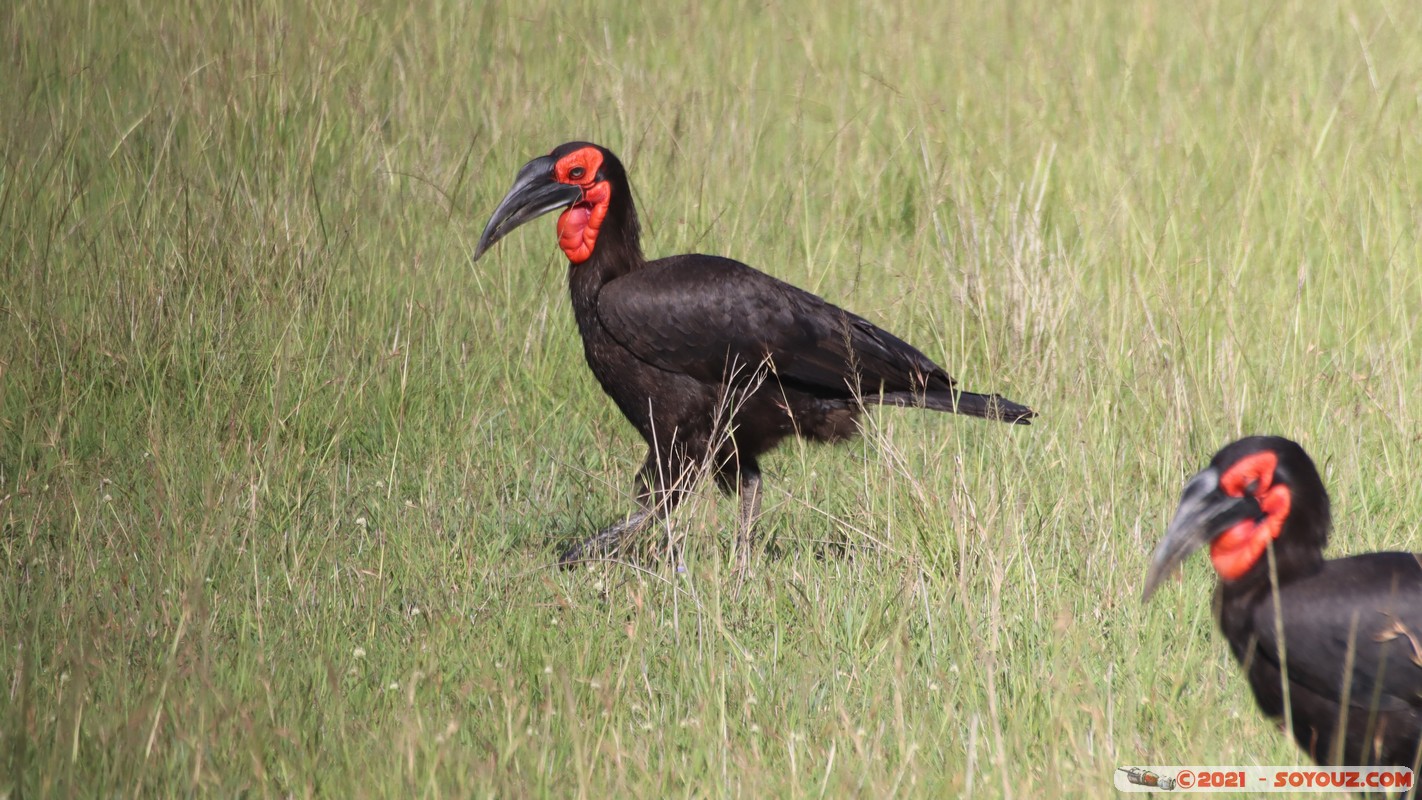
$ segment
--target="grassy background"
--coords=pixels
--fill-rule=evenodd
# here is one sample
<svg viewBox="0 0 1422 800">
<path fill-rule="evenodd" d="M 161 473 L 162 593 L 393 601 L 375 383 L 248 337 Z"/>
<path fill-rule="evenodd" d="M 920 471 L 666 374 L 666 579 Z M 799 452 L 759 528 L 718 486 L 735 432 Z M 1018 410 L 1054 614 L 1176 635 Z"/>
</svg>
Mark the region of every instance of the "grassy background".
<svg viewBox="0 0 1422 800">
<path fill-rule="evenodd" d="M 1099 796 L 1126 763 L 1295 764 L 1295 748 L 1259 715 L 1210 618 L 1211 569 L 1199 558 L 1147 608 L 1137 601 L 1147 558 L 1185 479 L 1227 440 L 1252 431 L 1292 435 L 1320 460 L 1340 519 L 1334 552 L 1414 547 L 1422 502 L 1419 225 L 1422 221 L 1422 22 L 1407 3 L 898 3 L 852 8 L 713 0 L 682 9 L 576 2 L 458 3 L 21 3 L 0 8 L 0 580 L 0 793 L 504 796 Z M 834 449 L 791 443 L 769 459 L 765 536 L 776 542 L 737 601 L 727 571 L 734 508 L 709 489 L 674 519 L 692 542 L 686 575 L 609 565 L 564 574 L 548 568 L 559 544 L 625 512 L 643 446 L 585 370 L 548 219 L 517 233 L 477 265 L 468 256 L 518 165 L 572 137 L 606 143 L 629 164 L 652 256 L 695 250 L 740 258 L 856 310 L 916 343 L 972 387 L 1033 404 L 1043 419 L 1026 430 L 897 409 L 874 412 L 863 440 Z"/>
</svg>

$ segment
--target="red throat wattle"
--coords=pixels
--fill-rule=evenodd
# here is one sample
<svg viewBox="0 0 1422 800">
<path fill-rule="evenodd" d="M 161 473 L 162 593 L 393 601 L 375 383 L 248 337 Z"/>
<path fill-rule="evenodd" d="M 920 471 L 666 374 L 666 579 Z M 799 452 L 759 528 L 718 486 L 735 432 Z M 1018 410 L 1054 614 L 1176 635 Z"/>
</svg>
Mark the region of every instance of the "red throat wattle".
<svg viewBox="0 0 1422 800">
<path fill-rule="evenodd" d="M 559 246 L 574 265 L 587 261 L 592 255 L 601 226 L 607 214 L 611 195 L 611 188 L 606 180 L 597 180 L 603 160 L 602 152 L 592 147 L 585 147 L 560 158 L 555 166 L 555 180 L 578 186 L 583 190 L 583 197 L 560 215 L 557 226 Z"/>
<path fill-rule="evenodd" d="M 573 264 L 580 264 L 591 258 L 599 231 L 608 210 L 610 190 L 606 180 L 585 187 L 583 199 L 563 212 L 558 221 L 558 234 L 559 246 Z"/>
<path fill-rule="evenodd" d="M 1286 485 L 1272 483 L 1278 459 L 1274 452 L 1265 451 L 1248 456 L 1231 466 L 1220 479 L 1220 487 L 1225 493 L 1235 497 L 1254 496 L 1265 516 L 1263 520 L 1245 520 L 1237 523 L 1211 542 L 1210 557 L 1218 575 L 1225 580 L 1235 580 L 1246 574 L 1262 557 L 1271 542 L 1279 536 L 1291 507 L 1291 493 Z"/>
</svg>

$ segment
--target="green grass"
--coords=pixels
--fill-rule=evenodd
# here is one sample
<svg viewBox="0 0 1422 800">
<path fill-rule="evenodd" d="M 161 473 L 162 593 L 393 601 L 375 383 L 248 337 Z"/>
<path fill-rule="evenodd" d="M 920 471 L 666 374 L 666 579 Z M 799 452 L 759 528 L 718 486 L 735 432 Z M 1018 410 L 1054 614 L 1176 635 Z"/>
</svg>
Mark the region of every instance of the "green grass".
<svg viewBox="0 0 1422 800">
<path fill-rule="evenodd" d="M 1146 561 L 1184 482 L 1222 443 L 1248 432 L 1278 432 L 1300 440 L 1320 462 L 1336 503 L 1335 553 L 1415 546 L 1422 499 L 1421 391 L 1422 26 L 1410 5 L 1141 3 L 877 4 L 861 9 L 713 0 L 680 10 L 582 3 L 275 4 L 21 3 L 0 12 L 0 612 L 0 794 L 436 796 L 1101 796 L 1121 764 L 1295 764 L 1301 756 L 1256 709 L 1209 615 L 1213 576 L 1203 558 L 1145 608 L 1138 601 Z M 769 459 L 764 553 L 739 600 L 728 567 L 734 508 L 708 487 L 672 523 L 691 540 L 686 575 L 609 564 L 565 574 L 548 568 L 560 544 L 626 512 L 642 445 L 585 369 L 550 220 L 532 224 L 471 265 L 474 241 L 520 163 L 572 137 L 603 142 L 629 164 L 652 256 L 695 250 L 739 258 L 868 316 L 920 346 L 971 387 L 1033 404 L 1043 418 L 1025 430 L 900 409 L 873 412 L 865 439 L 836 448 L 789 444 Z"/>
</svg>

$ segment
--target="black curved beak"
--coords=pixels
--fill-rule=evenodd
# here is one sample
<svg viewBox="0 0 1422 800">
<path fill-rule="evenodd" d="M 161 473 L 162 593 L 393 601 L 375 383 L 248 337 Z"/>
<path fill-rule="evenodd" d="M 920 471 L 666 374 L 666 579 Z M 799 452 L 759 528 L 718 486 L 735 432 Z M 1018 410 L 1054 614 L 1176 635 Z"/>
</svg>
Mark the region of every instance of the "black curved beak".
<svg viewBox="0 0 1422 800">
<path fill-rule="evenodd" d="M 554 210 L 572 205 L 582 197 L 582 190 L 577 186 L 561 183 L 553 179 L 555 161 L 548 155 L 531 160 L 519 170 L 513 185 L 493 213 L 482 234 L 472 258 L 476 261 L 496 242 L 521 225 Z"/>
<path fill-rule="evenodd" d="M 1177 568 L 1191 553 L 1221 534 L 1240 521 L 1258 518 L 1262 513 L 1257 501 L 1251 497 L 1232 497 L 1219 488 L 1219 472 L 1212 466 L 1194 476 L 1184 488 L 1178 509 L 1165 535 L 1153 552 L 1142 599 L 1148 601 L 1161 582 Z"/>
</svg>

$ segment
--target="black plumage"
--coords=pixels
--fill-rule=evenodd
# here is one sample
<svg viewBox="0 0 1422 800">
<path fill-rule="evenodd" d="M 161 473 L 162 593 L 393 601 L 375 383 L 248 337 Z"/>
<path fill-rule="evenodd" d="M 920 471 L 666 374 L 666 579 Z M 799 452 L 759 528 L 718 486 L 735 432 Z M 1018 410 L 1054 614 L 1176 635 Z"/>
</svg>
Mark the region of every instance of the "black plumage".
<svg viewBox="0 0 1422 800">
<path fill-rule="evenodd" d="M 904 341 L 819 297 L 730 259 L 705 255 L 683 255 L 649 261 L 642 255 L 637 217 L 625 171 L 614 154 L 594 144 L 573 141 L 525 165 L 484 231 L 475 258 L 514 228 L 551 210 L 564 209 L 558 224 L 559 243 L 570 261 L 569 278 L 573 308 L 591 371 L 650 447 L 641 472 L 640 510 L 565 552 L 564 562 L 603 553 L 671 508 L 706 469 L 723 489 L 741 495 L 737 554 L 743 567 L 760 498 L 759 457 L 789 435 L 833 442 L 857 433 L 856 417 L 867 404 L 921 407 L 1025 424 L 1035 413 L 1002 397 L 961 392 L 943 369 Z"/>
<path fill-rule="evenodd" d="M 1243 667 L 1261 711 L 1282 723 L 1287 701 L 1295 742 L 1320 764 L 1418 767 L 1422 745 L 1422 554 L 1402 552 L 1369 553 L 1329 561 L 1322 556 L 1331 527 L 1330 500 L 1312 460 L 1297 443 L 1278 437 L 1251 437 L 1229 444 L 1186 486 L 1178 512 L 1153 557 L 1145 593 L 1148 599 L 1163 578 L 1195 549 L 1208 543 L 1220 579 L 1215 595 L 1215 616 L 1234 656 Z M 1277 589 L 1271 583 L 1270 548 Z"/>
</svg>

